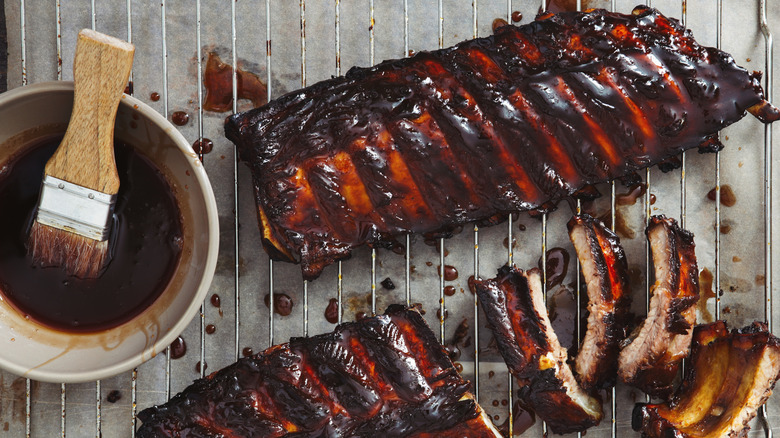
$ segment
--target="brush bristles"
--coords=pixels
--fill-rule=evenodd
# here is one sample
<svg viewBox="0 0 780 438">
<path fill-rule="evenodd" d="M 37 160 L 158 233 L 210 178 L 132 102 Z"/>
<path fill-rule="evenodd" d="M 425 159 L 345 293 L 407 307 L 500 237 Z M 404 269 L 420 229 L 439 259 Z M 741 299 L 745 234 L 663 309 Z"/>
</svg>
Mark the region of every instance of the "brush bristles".
<svg viewBox="0 0 780 438">
<path fill-rule="evenodd" d="M 64 268 L 68 275 L 75 276 L 83 279 L 98 278 L 102 272 L 109 259 L 109 240 L 98 241 L 70 232 L 45 225 L 35 221 L 32 225 L 27 244 L 28 253 L 32 258 L 34 263 L 44 267 L 57 266 Z"/>
</svg>

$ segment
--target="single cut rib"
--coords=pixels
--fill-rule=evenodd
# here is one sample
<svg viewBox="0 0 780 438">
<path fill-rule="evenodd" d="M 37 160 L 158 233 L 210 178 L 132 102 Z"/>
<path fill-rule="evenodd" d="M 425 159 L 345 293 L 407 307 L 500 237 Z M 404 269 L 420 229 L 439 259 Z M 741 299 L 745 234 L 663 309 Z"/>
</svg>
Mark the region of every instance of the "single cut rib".
<svg viewBox="0 0 780 438">
<path fill-rule="evenodd" d="M 674 380 L 683 359 L 688 356 L 694 326 L 696 322 L 696 304 L 699 298 L 698 270 L 692 233 L 679 227 L 676 220 L 662 216 L 653 216 L 646 231 L 651 248 L 656 281 L 652 288 L 649 311 L 640 329 L 630 337 L 631 342 L 620 352 L 618 374 L 622 381 L 636 387 L 653 396 L 666 398 L 672 393 Z"/>
<path fill-rule="evenodd" d="M 697 326 L 694 331 L 690 366 L 686 371 L 683 383 L 670 402 L 655 404 L 639 404 L 635 407 L 632 422 L 633 428 L 647 438 L 746 437 L 749 430 L 749 422 L 769 397 L 780 374 L 780 341 L 768 331 L 766 324 L 757 322 L 743 329 L 728 331 L 725 321 L 717 321 L 706 325 Z"/>
<path fill-rule="evenodd" d="M 599 423 L 603 415 L 601 401 L 582 391 L 567 362 L 568 353 L 560 344 L 551 326 L 542 289 L 540 273 L 535 269 L 524 272 L 514 267 L 505 266 L 499 269 L 497 278 L 487 280 L 470 278 L 469 287 L 475 292 L 486 315 L 487 322 L 496 340 L 497 346 L 512 374 L 517 378 L 520 387 L 519 394 L 525 404 L 547 423 L 553 432 L 561 434 L 582 431 Z"/>
<path fill-rule="evenodd" d="M 569 235 L 580 263 L 588 295 L 588 312 L 587 329 L 574 364 L 578 380 L 585 390 L 613 386 L 616 378 L 620 344 L 627 335 L 628 315 L 631 299 L 628 281 L 628 267 L 626 257 L 617 235 L 605 227 L 602 222 L 586 214 L 574 216 L 568 223 Z"/>
</svg>

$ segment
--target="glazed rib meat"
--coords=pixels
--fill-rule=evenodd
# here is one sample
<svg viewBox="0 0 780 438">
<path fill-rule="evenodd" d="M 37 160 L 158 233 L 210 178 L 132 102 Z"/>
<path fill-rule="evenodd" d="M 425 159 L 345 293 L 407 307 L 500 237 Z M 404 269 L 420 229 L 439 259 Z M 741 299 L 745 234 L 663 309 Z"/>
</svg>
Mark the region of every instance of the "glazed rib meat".
<svg viewBox="0 0 780 438">
<path fill-rule="evenodd" d="M 630 16 L 601 10 L 543 15 L 527 25 L 500 27 L 493 36 L 466 41 L 448 49 L 419 53 L 409 58 L 387 61 L 370 68 L 353 68 L 346 74 L 285 95 L 257 109 L 229 117 L 225 135 L 235 143 L 241 158 L 251 168 L 263 244 L 272 258 L 301 263 L 304 279 L 315 279 L 326 265 L 348 257 L 356 246 L 399 247 L 397 237 L 413 232 L 435 237 L 448 236 L 465 223 L 493 224 L 512 212 L 545 208 L 586 185 L 626 176 L 698 145 L 702 150 L 718 149 L 717 132 L 750 112 L 767 122 L 777 120 L 778 112 L 765 101 L 758 74 L 749 74 L 724 52 L 699 45 L 681 24 L 648 7 L 637 7 Z"/>
<path fill-rule="evenodd" d="M 385 314 L 338 326 L 334 332 L 309 338 L 294 338 L 288 343 L 275 346 L 254 356 L 241 359 L 234 364 L 197 381 L 163 405 L 143 410 L 138 417 L 144 422 L 136 435 L 140 438 L 163 437 L 290 437 L 388 437 L 501 438 L 499 434 L 468 391 L 471 385 L 460 376 L 418 312 L 392 305 Z"/>
<path fill-rule="evenodd" d="M 575 367 L 580 384 L 587 390 L 614 385 L 621 343 L 627 335 L 628 313 L 631 302 L 630 290 L 628 280 L 628 267 L 626 257 L 617 235 L 605 227 L 602 222 L 586 214 L 573 217 L 568 223 L 569 235 L 581 265 L 589 300 L 588 311 L 587 329 L 575 361 Z"/>
<path fill-rule="evenodd" d="M 631 341 L 620 353 L 618 374 L 622 381 L 636 387 L 653 396 L 666 398 L 673 391 L 673 381 L 677 374 L 681 361 L 688 356 L 694 326 L 696 321 L 696 304 L 699 298 L 698 272 L 693 234 L 681 228 L 674 219 L 653 215 L 646 232 L 651 249 L 656 281 L 652 287 L 649 312 L 637 333 L 632 334 Z"/>
<path fill-rule="evenodd" d="M 499 269 L 497 278 L 485 280 L 471 278 L 468 285 L 477 295 L 500 351 L 510 371 L 518 380 L 520 387 L 519 396 L 550 428 L 555 433 L 562 434 L 584 430 L 599 423 L 603 415 L 600 400 L 590 396 L 581 389 L 567 363 L 568 353 L 560 344 L 551 326 L 543 294 L 540 273 L 536 268 L 525 272 L 514 267 L 505 266 Z"/>
<path fill-rule="evenodd" d="M 658 404 L 639 404 L 635 407 L 632 422 L 634 430 L 641 431 L 643 437 L 651 438 L 726 437 L 746 437 L 749 429 L 748 423 L 771 394 L 776 381 L 780 376 L 780 340 L 771 334 L 764 323 L 754 323 L 746 328 L 729 332 L 724 321 L 719 321 L 695 328 L 690 366 L 687 370 L 683 383 L 670 402 Z"/>
</svg>

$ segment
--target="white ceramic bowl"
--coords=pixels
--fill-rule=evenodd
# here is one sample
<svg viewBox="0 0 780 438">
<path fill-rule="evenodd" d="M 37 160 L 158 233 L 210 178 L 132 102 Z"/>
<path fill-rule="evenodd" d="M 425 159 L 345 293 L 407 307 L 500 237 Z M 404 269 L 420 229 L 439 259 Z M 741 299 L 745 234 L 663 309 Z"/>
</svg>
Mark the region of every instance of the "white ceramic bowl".
<svg viewBox="0 0 780 438">
<path fill-rule="evenodd" d="M 175 194 L 183 219 L 183 251 L 171 281 L 157 300 L 137 317 L 118 327 L 97 333 L 77 334 L 56 331 L 26 319 L 5 302 L 0 300 L 0 367 L 18 375 L 37 380 L 53 382 L 81 382 L 105 378 L 130 369 L 162 352 L 181 333 L 197 312 L 209 288 L 216 265 L 219 238 L 217 209 L 210 183 L 199 159 L 181 133 L 161 115 L 141 101 L 125 95 L 120 103 L 115 131 L 118 138 L 137 147 L 156 164 L 166 177 Z M 32 139 L 56 132 L 63 132 L 71 113 L 74 85 L 69 82 L 48 82 L 15 89 L 0 95 L 0 166 Z"/>
</svg>

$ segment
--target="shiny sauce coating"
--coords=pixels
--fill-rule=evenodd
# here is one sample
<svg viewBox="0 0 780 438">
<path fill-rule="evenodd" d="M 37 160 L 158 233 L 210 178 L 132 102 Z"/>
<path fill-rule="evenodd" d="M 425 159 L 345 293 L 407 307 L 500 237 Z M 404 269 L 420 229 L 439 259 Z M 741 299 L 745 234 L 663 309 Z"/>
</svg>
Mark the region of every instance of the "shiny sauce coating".
<svg viewBox="0 0 780 438">
<path fill-rule="evenodd" d="M 519 26 L 502 26 L 491 36 L 467 41 L 449 48 L 384 62 L 370 68 L 353 68 L 346 74 L 285 95 L 259 108 L 227 118 L 226 134 L 252 171 L 264 247 L 273 258 L 301 263 L 304 279 L 314 279 L 331 263 L 349 257 L 353 249 L 361 245 L 399 249 L 402 235 L 415 232 L 429 239 L 448 237 L 468 223 L 492 226 L 514 212 L 547 209 L 586 186 L 635 174 L 637 170 L 661 163 L 687 149 L 719 150 L 718 131 L 743 117 L 747 110 L 765 104 L 758 76 L 738 66 L 727 53 L 699 45 L 678 21 L 664 16 L 654 9 L 638 6 L 630 16 L 601 10 L 540 15 L 534 22 Z M 768 122 L 780 117 L 774 110 L 757 116 Z"/>
<path fill-rule="evenodd" d="M 395 305 L 389 308 L 386 314 L 340 325 L 333 332 L 307 338 L 296 338 L 239 361 L 195 383 L 163 405 L 143 410 L 138 417 L 143 423 L 137 434 L 138 438 L 195 436 L 322 437 L 371 436 L 381 433 L 389 437 L 405 436 L 451 438 L 494 436 L 480 423 L 478 406 L 467 395 L 470 385 L 458 374 L 434 335 L 417 312 Z"/>
<path fill-rule="evenodd" d="M 115 154 L 121 183 L 113 220 L 111 241 L 112 261 L 99 279 L 85 280 L 67 276 L 61 268 L 42 268 L 34 266 L 26 251 L 24 244 L 38 199 L 45 164 L 60 142 L 61 135 L 42 139 L 27 147 L 0 169 L 0 207 L 4 213 L 0 215 L 0 291 L 4 300 L 25 316 L 54 329 L 73 332 L 93 332 L 112 328 L 130 320 L 152 304 L 168 285 L 180 257 L 182 245 L 182 229 L 180 212 L 171 190 L 160 171 L 133 147 L 115 140 Z"/>
</svg>

